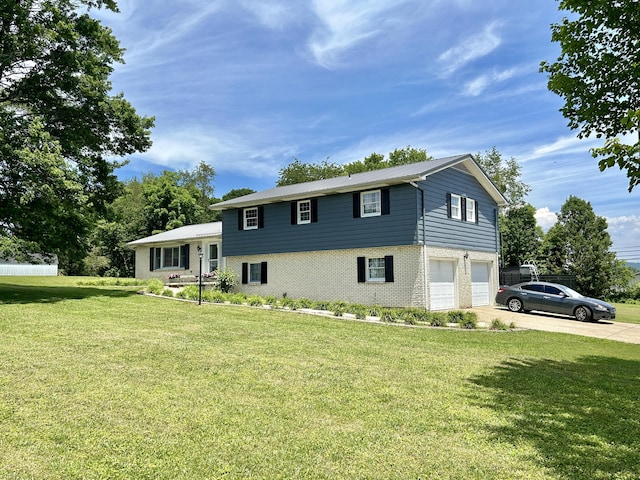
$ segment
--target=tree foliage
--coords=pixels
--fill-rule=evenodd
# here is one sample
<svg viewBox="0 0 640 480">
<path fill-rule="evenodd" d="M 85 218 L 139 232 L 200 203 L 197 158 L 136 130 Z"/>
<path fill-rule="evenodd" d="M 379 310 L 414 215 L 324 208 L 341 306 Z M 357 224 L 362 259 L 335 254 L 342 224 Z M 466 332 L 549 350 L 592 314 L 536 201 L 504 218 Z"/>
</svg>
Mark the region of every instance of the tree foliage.
<svg viewBox="0 0 640 480">
<path fill-rule="evenodd" d="M 544 234 L 541 228 L 537 226 L 535 216 L 535 208 L 529 204 L 511 208 L 500 218 L 501 241 L 502 247 L 501 251 L 502 259 L 503 266 L 517 266 L 533 260 L 538 260 Z"/>
<path fill-rule="evenodd" d="M 552 274 L 575 274 L 577 278 L 577 285 L 580 292 L 588 296 L 601 297 L 606 296 L 616 282 L 617 263 L 615 253 L 608 251 L 612 244 L 605 219 L 595 215 L 590 203 L 574 196 L 570 196 L 561 208 L 557 222 L 547 233 L 543 247 L 546 271 Z"/>
<path fill-rule="evenodd" d="M 530 193 L 531 187 L 520 180 L 521 174 L 521 168 L 517 161 L 512 157 L 507 160 L 503 159 L 501 153 L 494 147 L 490 150 L 486 151 L 484 155 L 478 152 L 475 157 L 476 160 L 498 189 L 508 201 L 511 206 L 520 206 L 524 204 L 526 196 Z"/>
<path fill-rule="evenodd" d="M 382 154 L 373 153 L 364 159 L 355 161 L 342 165 L 325 160 L 316 164 L 302 162 L 298 159 L 280 170 L 276 186 L 282 186 L 324 179 L 376 170 L 396 166 L 430 160 L 433 159 L 423 150 L 408 146 L 402 149 L 397 149 L 390 153 L 387 160 Z"/>
<path fill-rule="evenodd" d="M 548 88 L 563 98 L 566 104 L 560 110 L 568 120 L 570 129 L 579 129 L 578 138 L 588 137 L 593 134 L 605 138 L 604 146 L 591 150 L 594 158 L 600 157 L 599 166 L 601 170 L 618 165 L 620 169 L 624 169 L 629 179 L 629 192 L 640 182 L 640 2 L 629 0 L 561 0 L 559 8 L 570 13 L 560 23 L 552 25 L 552 41 L 560 43 L 561 54 L 555 63 L 541 62 L 541 71 L 549 73 Z"/>
<path fill-rule="evenodd" d="M 123 51 L 111 31 L 89 15 L 90 8 L 107 8 L 117 12 L 116 2 L 108 0 L 26 0 L 0 2 L 0 143 L 2 150 L 0 165 L 0 255 L 34 252 L 57 254 L 70 258 L 78 258 L 86 248 L 87 233 L 96 216 L 104 213 L 104 207 L 120 193 L 114 170 L 121 164 L 111 159 L 149 149 L 153 119 L 139 116 L 121 94 L 111 94 L 110 76 L 115 62 L 122 62 Z"/>
</svg>

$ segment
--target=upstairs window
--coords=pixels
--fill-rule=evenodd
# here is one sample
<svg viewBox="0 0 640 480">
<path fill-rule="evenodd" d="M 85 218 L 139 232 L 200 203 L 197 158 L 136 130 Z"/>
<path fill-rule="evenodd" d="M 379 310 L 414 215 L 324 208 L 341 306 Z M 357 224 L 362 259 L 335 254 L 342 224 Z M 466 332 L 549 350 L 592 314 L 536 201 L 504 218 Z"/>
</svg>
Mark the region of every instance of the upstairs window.
<svg viewBox="0 0 640 480">
<path fill-rule="evenodd" d="M 242 209 L 238 209 L 238 230 L 252 230 L 264 228 L 264 206 L 259 206 L 257 207 L 251 207 Z"/>
<path fill-rule="evenodd" d="M 447 214 L 449 218 L 471 223 L 478 223 L 478 202 L 474 199 L 468 198 L 457 194 L 449 193 L 447 195 Z"/>
<path fill-rule="evenodd" d="M 297 224 L 304 224 L 311 223 L 311 201 L 309 200 L 297 201 Z"/>
<path fill-rule="evenodd" d="M 361 192 L 361 217 L 378 216 L 381 214 L 381 190 L 374 190 L 376 191 Z"/>
<path fill-rule="evenodd" d="M 470 222 L 475 222 L 477 217 L 476 216 L 476 201 L 472 199 L 467 198 L 465 202 L 466 206 L 465 211 L 466 215 L 465 216 L 465 221 Z"/>
<path fill-rule="evenodd" d="M 252 208 L 248 208 L 244 209 L 244 230 L 250 230 L 258 228 L 258 210 L 257 206 Z"/>
<path fill-rule="evenodd" d="M 462 202 L 462 197 L 458 195 L 452 194 L 450 196 L 450 218 L 461 220 L 462 218 L 462 210 L 461 206 Z"/>
<path fill-rule="evenodd" d="M 353 218 L 370 217 L 390 214 L 390 191 L 387 187 L 383 189 L 361 192 L 353 193 Z"/>
</svg>

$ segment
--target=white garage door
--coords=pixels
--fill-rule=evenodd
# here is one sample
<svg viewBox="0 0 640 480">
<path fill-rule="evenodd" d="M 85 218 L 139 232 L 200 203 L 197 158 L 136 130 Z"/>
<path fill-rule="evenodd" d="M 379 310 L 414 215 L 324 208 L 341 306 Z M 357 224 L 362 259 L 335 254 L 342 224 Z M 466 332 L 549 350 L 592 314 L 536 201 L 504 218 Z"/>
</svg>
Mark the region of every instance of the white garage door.
<svg viewBox="0 0 640 480">
<path fill-rule="evenodd" d="M 438 260 L 431 260 L 429 265 L 430 271 L 430 310 L 439 310 L 452 309 L 456 307 L 455 300 L 455 263 L 452 261 Z"/>
<path fill-rule="evenodd" d="M 490 283 L 489 279 L 490 263 L 471 262 L 472 284 L 472 307 L 490 305 Z"/>
</svg>

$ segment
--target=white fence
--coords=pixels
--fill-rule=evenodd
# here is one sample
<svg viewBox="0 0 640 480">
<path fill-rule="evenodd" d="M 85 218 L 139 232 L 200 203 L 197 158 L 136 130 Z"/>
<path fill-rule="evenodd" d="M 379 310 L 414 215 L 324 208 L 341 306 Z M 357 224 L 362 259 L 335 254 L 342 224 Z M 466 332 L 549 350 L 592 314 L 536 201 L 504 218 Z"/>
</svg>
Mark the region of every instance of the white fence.
<svg viewBox="0 0 640 480">
<path fill-rule="evenodd" d="M 58 272 L 58 265 L 56 264 L 0 264 L 0 276 L 57 276 Z"/>
</svg>

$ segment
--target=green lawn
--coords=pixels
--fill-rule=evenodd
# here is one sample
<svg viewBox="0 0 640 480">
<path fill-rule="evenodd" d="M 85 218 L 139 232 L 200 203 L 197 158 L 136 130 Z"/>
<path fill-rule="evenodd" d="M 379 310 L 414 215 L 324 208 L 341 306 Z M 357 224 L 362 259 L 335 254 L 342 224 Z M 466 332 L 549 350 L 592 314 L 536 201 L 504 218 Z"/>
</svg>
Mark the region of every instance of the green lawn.
<svg viewBox="0 0 640 480">
<path fill-rule="evenodd" d="M 0 279 L 0 479 L 190 479 L 235 478 L 506 479 L 636 479 L 640 456 L 640 420 L 637 403 L 640 396 L 640 346 L 577 336 L 528 331 L 502 332 L 410 328 L 239 307 L 204 305 L 135 295 L 135 287 L 76 286 L 76 279 Z"/>
<path fill-rule="evenodd" d="M 616 317 L 615 321 L 622 322 L 640 324 L 640 304 L 631 304 L 615 303 L 616 311 Z"/>
</svg>

